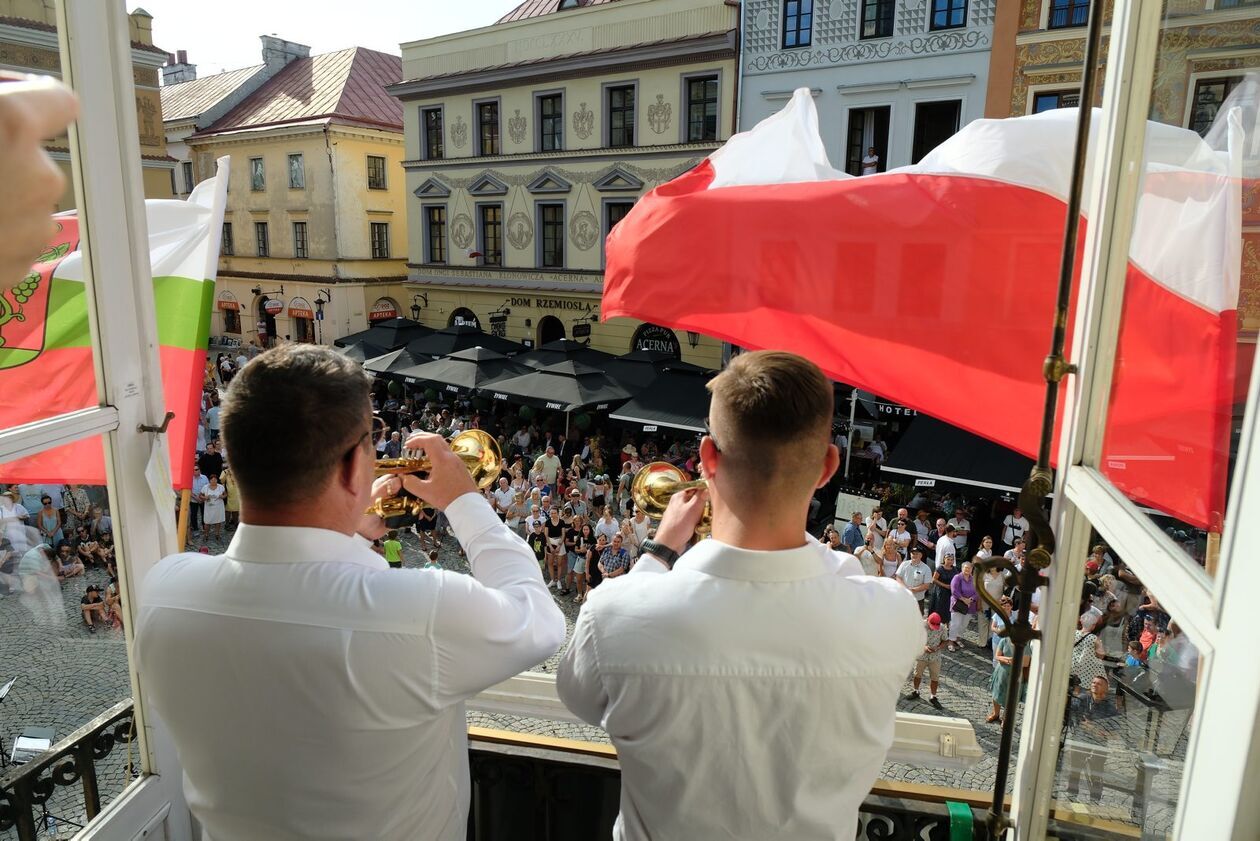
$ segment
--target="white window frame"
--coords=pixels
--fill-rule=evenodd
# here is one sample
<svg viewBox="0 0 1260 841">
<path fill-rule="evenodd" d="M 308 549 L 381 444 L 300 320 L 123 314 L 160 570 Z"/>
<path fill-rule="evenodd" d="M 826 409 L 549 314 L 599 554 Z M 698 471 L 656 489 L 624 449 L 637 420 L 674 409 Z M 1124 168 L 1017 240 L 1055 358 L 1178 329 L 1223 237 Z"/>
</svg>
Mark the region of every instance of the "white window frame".
<svg viewBox="0 0 1260 841">
<path fill-rule="evenodd" d="M 1257 426 L 1260 367 L 1253 375 L 1216 578 L 1211 578 L 1099 471 L 1114 366 L 1129 244 L 1140 183 L 1146 124 L 1161 26 L 1162 3 L 1116 0 L 1094 163 L 1095 178 L 1082 203 L 1089 218 L 1073 342 L 1068 359 L 1079 371 L 1067 380 L 1064 427 L 1059 440 L 1054 523 L 1058 543 L 1048 595 L 1042 606 L 1042 642 L 1033 645 L 1032 688 L 1024 713 L 1012 808 L 1018 840 L 1045 838 L 1056 773 L 1060 733 L 1090 530 L 1096 528 L 1183 628 L 1199 651 L 1201 666 L 1194 714 L 1172 837 L 1236 839 L 1260 837 L 1260 814 L 1250 790 L 1259 741 L 1260 677 L 1251 647 L 1254 610 L 1242 565 L 1247 558 L 1239 524 L 1260 519 L 1260 430 Z"/>
</svg>

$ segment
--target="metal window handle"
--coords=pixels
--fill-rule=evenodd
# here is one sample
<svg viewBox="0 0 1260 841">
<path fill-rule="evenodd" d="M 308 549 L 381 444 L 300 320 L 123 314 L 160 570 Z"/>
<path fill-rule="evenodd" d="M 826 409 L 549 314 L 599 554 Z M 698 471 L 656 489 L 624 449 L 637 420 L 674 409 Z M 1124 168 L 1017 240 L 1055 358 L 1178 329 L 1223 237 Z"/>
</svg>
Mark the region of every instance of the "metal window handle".
<svg viewBox="0 0 1260 841">
<path fill-rule="evenodd" d="M 155 426 L 143 424 L 138 425 L 138 431 L 160 434 L 165 434 L 171 421 L 176 416 L 174 412 L 168 411 L 166 413 L 161 426 Z"/>
</svg>

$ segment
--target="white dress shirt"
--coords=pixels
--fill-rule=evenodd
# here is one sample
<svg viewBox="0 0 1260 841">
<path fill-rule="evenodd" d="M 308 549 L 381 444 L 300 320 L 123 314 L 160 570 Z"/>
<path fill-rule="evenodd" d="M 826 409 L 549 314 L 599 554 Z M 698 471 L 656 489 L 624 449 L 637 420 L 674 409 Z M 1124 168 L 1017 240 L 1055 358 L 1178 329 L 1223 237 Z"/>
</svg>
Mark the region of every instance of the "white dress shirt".
<svg viewBox="0 0 1260 841">
<path fill-rule="evenodd" d="M 362 539 L 322 529 L 240 525 L 225 555 L 178 554 L 162 560 L 143 582 L 135 649 L 142 687 L 171 732 L 183 767 L 188 804 L 213 841 L 371 838 L 396 841 L 464 839 L 470 790 L 464 699 L 545 659 L 563 643 L 566 622 L 546 590 L 533 552 L 495 516 L 482 496 L 470 493 L 455 500 L 445 512 L 468 557 L 474 576 L 429 569 L 391 569 Z"/>
<path fill-rule="evenodd" d="M 557 692 L 568 708 L 588 723 L 605 728 L 618 752 L 621 768 L 621 812 L 613 833 L 618 841 L 692 841 L 696 839 L 852 839 L 859 805 L 869 792 L 892 741 L 897 693 L 924 643 L 925 633 L 915 601 L 898 582 L 861 575 L 857 561 L 809 538 L 799 549 L 771 552 L 742 550 L 713 539 L 703 540 L 679 559 L 671 572 L 650 555 L 641 559 L 629 575 L 606 581 L 589 594 L 557 673 Z"/>
</svg>

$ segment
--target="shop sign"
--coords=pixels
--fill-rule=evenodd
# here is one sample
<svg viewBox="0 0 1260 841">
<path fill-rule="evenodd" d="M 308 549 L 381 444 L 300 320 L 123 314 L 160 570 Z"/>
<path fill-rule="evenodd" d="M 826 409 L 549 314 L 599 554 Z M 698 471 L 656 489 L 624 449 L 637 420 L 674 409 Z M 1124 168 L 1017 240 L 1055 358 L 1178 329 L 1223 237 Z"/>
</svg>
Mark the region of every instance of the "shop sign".
<svg viewBox="0 0 1260 841">
<path fill-rule="evenodd" d="M 474 312 L 466 308 L 459 308 L 453 314 L 450 322 L 450 326 L 459 327 L 469 327 L 477 330 L 481 330 L 479 319 Z"/>
<path fill-rule="evenodd" d="M 648 323 L 644 323 L 637 328 L 633 336 L 631 346 L 632 351 L 642 350 L 659 351 L 670 355 L 677 359 L 681 359 L 681 346 L 676 334 L 671 330 L 661 326 Z"/>
<path fill-rule="evenodd" d="M 541 297 L 513 297 L 509 299 L 508 305 L 518 307 L 532 307 L 538 309 L 546 309 L 569 310 L 581 312 L 591 312 L 593 308 L 592 301 Z"/>
<path fill-rule="evenodd" d="M 388 319 L 398 317 L 397 305 L 391 300 L 387 298 L 379 298 L 371 307 L 369 313 L 369 321 L 375 321 Z"/>
<path fill-rule="evenodd" d="M 572 336 L 574 339 L 583 338 L 589 338 L 591 335 L 591 325 L 587 321 L 573 326 L 572 331 Z"/>
<path fill-rule="evenodd" d="M 502 338 L 506 338 L 507 315 L 492 315 L 489 317 L 490 331 L 491 335 Z"/>
<path fill-rule="evenodd" d="M 550 402 L 550 401 L 545 404 L 547 409 L 559 410 L 563 408 L 563 404 L 558 402 Z"/>
<path fill-rule="evenodd" d="M 924 479 L 920 478 L 915 480 L 915 487 L 931 488 L 936 486 L 936 479 Z"/>
<path fill-rule="evenodd" d="M 234 294 L 230 291 L 225 290 L 219 293 L 217 301 L 218 309 L 225 311 L 239 311 L 240 307 L 239 303 Z"/>
<path fill-rule="evenodd" d="M 296 297 L 290 300 L 289 309 L 289 316 L 295 318 L 313 319 L 315 314 L 314 309 L 308 300 L 302 297 Z"/>
<path fill-rule="evenodd" d="M 275 298 L 264 301 L 264 311 L 269 314 L 274 316 L 283 312 L 285 306 L 283 301 Z"/>
<path fill-rule="evenodd" d="M 492 399 L 506 401 L 509 399 L 508 395 L 501 393 L 492 393 Z"/>
<path fill-rule="evenodd" d="M 643 432 L 654 432 L 658 431 L 658 425 L 653 424 L 651 425 L 643 425 Z"/>
<path fill-rule="evenodd" d="M 907 417 L 912 416 L 917 416 L 917 410 L 896 404 L 878 403 L 877 406 L 882 414 Z"/>
</svg>

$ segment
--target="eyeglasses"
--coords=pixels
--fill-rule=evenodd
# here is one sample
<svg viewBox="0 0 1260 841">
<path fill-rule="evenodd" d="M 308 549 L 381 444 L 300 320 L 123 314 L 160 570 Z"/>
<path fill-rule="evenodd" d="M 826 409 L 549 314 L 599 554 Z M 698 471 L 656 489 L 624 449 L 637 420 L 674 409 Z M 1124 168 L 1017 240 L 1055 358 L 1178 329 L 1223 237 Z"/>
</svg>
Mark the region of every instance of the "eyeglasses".
<svg viewBox="0 0 1260 841">
<path fill-rule="evenodd" d="M 371 424 L 368 430 L 363 433 L 356 441 L 354 445 L 346 451 L 343 458 L 349 458 L 365 439 L 371 436 L 372 444 L 374 448 L 380 444 L 385 438 L 388 428 L 383 419 L 374 415 L 371 420 Z"/>
<path fill-rule="evenodd" d="M 705 435 L 710 439 L 713 444 L 715 451 L 720 454 L 722 450 L 715 438 L 711 429 L 709 418 L 704 418 L 704 427 Z"/>
</svg>

